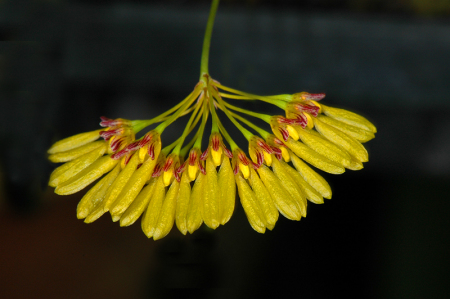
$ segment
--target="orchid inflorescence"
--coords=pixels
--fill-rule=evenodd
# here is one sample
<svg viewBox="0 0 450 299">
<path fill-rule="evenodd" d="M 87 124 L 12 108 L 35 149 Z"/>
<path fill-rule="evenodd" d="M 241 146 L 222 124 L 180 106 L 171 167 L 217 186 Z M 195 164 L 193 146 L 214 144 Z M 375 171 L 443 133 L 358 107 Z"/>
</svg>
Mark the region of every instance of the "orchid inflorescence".
<svg viewBox="0 0 450 299">
<path fill-rule="evenodd" d="M 182 234 L 195 232 L 203 223 L 214 229 L 229 222 L 234 210 L 237 190 L 242 205 L 252 228 L 261 233 L 273 229 L 280 213 L 288 219 L 299 220 L 306 215 L 308 201 L 318 204 L 324 203 L 323 198 L 331 198 L 331 189 L 328 183 L 306 163 L 331 174 L 341 174 L 347 169 L 358 170 L 363 168 L 362 162 L 368 162 L 368 153 L 362 144 L 375 137 L 376 127 L 362 116 L 345 110 L 326 106 L 318 102 L 326 96 L 322 93 L 314 94 L 303 92 L 290 95 L 260 96 L 230 88 L 211 78 L 208 71 L 208 54 L 213 22 L 219 1 L 214 0 L 207 26 L 203 50 L 200 79 L 191 93 L 174 107 L 150 120 L 134 120 L 101 118 L 101 129 L 76 135 L 57 142 L 48 150 L 50 160 L 57 163 L 67 162 L 53 171 L 49 183 L 58 195 L 74 194 L 97 180 L 99 181 L 83 196 L 77 207 L 77 217 L 90 224 L 108 211 L 114 221 L 120 221 L 121 226 L 130 226 L 142 215 L 141 228 L 147 236 L 156 240 L 166 236 L 175 224 Z M 274 116 L 255 112 L 231 104 L 229 100 L 260 101 L 277 106 L 284 114 Z M 185 115 L 189 115 L 187 123 L 180 137 L 169 145 L 162 147 L 161 137 L 165 129 L 175 121 Z M 218 110 L 222 111 L 248 140 L 248 154 L 236 144 L 224 126 L 218 114 Z M 212 120 L 208 146 L 202 149 L 202 142 L 209 117 Z M 246 118 L 250 116 L 261 120 L 269 125 L 272 132 L 268 132 Z M 137 139 L 138 133 L 155 123 L 159 125 Z"/>
</svg>

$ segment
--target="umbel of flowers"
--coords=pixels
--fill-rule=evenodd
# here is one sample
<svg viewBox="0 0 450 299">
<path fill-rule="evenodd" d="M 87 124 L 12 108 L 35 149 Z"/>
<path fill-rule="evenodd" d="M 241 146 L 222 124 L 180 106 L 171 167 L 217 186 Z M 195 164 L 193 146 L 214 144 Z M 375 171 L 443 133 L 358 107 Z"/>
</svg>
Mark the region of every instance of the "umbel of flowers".
<svg viewBox="0 0 450 299">
<path fill-rule="evenodd" d="M 329 107 L 320 102 L 326 95 L 303 92 L 290 95 L 259 96 L 227 87 L 210 77 L 208 70 L 208 56 L 213 23 L 219 0 L 214 0 L 208 21 L 202 55 L 200 79 L 191 93 L 176 106 L 150 120 L 134 120 L 101 118 L 101 129 L 76 135 L 57 142 L 48 150 L 50 161 L 57 163 L 65 163 L 54 170 L 50 177 L 49 183 L 59 195 L 73 194 L 92 184 L 91 188 L 82 198 L 77 207 L 77 217 L 89 224 L 108 212 L 122 226 L 129 226 L 141 218 L 141 228 L 148 238 L 159 239 L 167 235 L 175 223 L 181 234 L 192 233 L 204 224 L 213 229 L 228 222 L 233 214 L 237 193 L 252 228 L 261 233 L 274 228 L 280 213 L 286 218 L 297 221 L 306 216 L 308 201 L 319 205 L 332 196 L 330 187 L 323 177 L 314 171 L 311 166 L 332 174 L 343 174 L 346 169 L 359 170 L 368 159 L 368 153 L 362 144 L 375 137 L 376 127 L 362 116 L 342 109 Z M 188 116 L 187 123 L 179 138 L 171 144 L 163 146 L 161 137 L 168 126 L 183 116 Z M 236 144 L 223 125 L 218 114 L 219 109 L 239 129 L 248 141 L 247 152 Z M 276 106 L 280 115 L 262 114 L 239 107 L 234 103 L 257 100 Z M 257 118 L 267 123 L 270 133 L 252 123 L 251 118 Z M 208 148 L 202 148 L 202 139 L 210 131 Z M 159 124 L 145 134 L 141 131 L 155 124 Z M 212 126 L 206 130 L 208 118 Z"/>
</svg>

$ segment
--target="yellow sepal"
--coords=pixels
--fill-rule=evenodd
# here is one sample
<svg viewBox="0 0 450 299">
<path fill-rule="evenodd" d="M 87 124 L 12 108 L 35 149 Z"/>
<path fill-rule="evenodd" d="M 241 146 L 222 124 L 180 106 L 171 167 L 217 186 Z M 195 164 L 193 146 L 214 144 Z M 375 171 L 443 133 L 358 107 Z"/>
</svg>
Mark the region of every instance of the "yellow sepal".
<svg viewBox="0 0 450 299">
<path fill-rule="evenodd" d="M 327 124 L 322 122 L 318 119 L 315 119 L 314 121 L 316 129 L 319 133 L 332 142 L 337 145 L 342 147 L 344 149 L 359 161 L 362 162 L 368 162 L 368 155 L 367 151 L 362 144 L 352 137 L 333 127 Z"/>
<path fill-rule="evenodd" d="M 203 203 L 204 189 L 204 185 L 206 181 L 206 176 L 200 173 L 197 178 L 192 189 L 187 214 L 187 229 L 191 234 L 200 227 L 203 221 L 202 216 L 202 211 L 201 213 Z"/>
<path fill-rule="evenodd" d="M 77 207 L 77 218 L 80 219 L 86 218 L 94 209 L 96 209 L 103 200 L 107 190 L 112 183 L 120 172 L 120 165 L 117 164 L 111 172 L 110 172 L 103 178 L 92 188 L 85 194 L 79 203 Z"/>
<path fill-rule="evenodd" d="M 334 174 L 340 174 L 345 172 L 345 168 L 334 162 L 319 154 L 302 143 L 289 138 L 286 144 L 290 150 L 291 149 L 293 153 L 309 163 L 314 166 L 326 172 Z M 291 161 L 293 158 L 291 156 Z"/>
<path fill-rule="evenodd" d="M 313 170 L 305 163 L 299 158 L 296 155 L 292 154 L 292 162 L 294 166 L 307 183 L 322 195 L 324 198 L 331 199 L 332 193 L 331 189 L 329 185 L 324 178 L 317 173 Z"/>
<path fill-rule="evenodd" d="M 345 123 L 371 132 L 376 134 L 377 130 L 376 127 L 369 121 L 365 118 L 359 115 L 349 111 L 342 109 L 330 107 L 325 105 L 321 104 L 323 112 L 328 116 L 335 119 Z"/>
<path fill-rule="evenodd" d="M 330 160 L 340 165 L 345 167 L 349 165 L 351 158 L 349 154 L 345 151 L 331 142 L 326 139 L 322 138 L 316 131 L 303 129 L 300 127 L 298 127 L 298 132 L 303 143 L 318 153 L 324 156 Z"/>
<path fill-rule="evenodd" d="M 142 189 L 149 178 L 153 172 L 157 160 L 155 159 L 153 160 L 149 158 L 141 166 L 141 167 L 134 172 L 114 202 L 109 209 L 112 216 L 115 216 L 123 214 L 133 201 Z"/>
<path fill-rule="evenodd" d="M 202 217 L 205 224 L 210 228 L 215 229 L 219 226 L 220 222 L 219 215 L 219 202 L 220 198 L 218 186 L 218 182 L 216 168 L 212 158 L 208 157 L 206 161 L 206 183 L 204 189 L 202 211 Z"/>
<path fill-rule="evenodd" d="M 148 206 L 150 199 L 153 194 L 158 178 L 152 178 L 147 186 L 145 186 L 136 198 L 131 204 L 128 208 L 123 214 L 120 220 L 120 226 L 124 227 L 125 226 L 130 226 L 141 216 L 144 211 Z"/>
<path fill-rule="evenodd" d="M 286 168 L 282 167 L 282 163 L 286 165 L 283 161 L 274 160 L 272 167 L 273 171 L 278 178 L 282 183 L 282 187 L 284 187 L 289 194 L 293 197 L 299 206 L 302 217 L 306 217 L 307 209 L 307 203 L 305 195 L 299 185 L 295 181 Z"/>
<path fill-rule="evenodd" d="M 79 191 L 84 188 L 91 183 L 96 180 L 104 174 L 110 171 L 117 163 L 117 161 L 110 158 L 110 156 L 104 156 L 99 159 L 88 167 L 64 183 L 60 185 L 55 189 L 55 193 L 61 195 L 67 195 L 75 193 Z"/>
<path fill-rule="evenodd" d="M 250 170 L 248 165 L 245 165 L 239 162 L 239 169 L 245 179 L 249 179 L 248 178 L 250 174 Z"/>
<path fill-rule="evenodd" d="M 72 161 L 62 165 L 54 170 L 50 176 L 49 182 L 49 186 L 53 187 L 57 187 L 76 175 L 84 169 L 93 163 L 105 153 L 106 149 L 106 143 L 104 145 L 84 155 L 79 157 Z"/>
<path fill-rule="evenodd" d="M 297 140 L 299 139 L 299 135 L 296 129 L 293 129 L 295 128 L 289 125 L 286 125 L 286 128 L 289 133 L 289 135 L 292 139 Z"/>
<path fill-rule="evenodd" d="M 269 230 L 272 230 L 276 223 L 279 217 L 279 213 L 269 193 L 265 187 L 255 170 L 251 169 L 250 173 L 249 182 L 252 189 L 260 206 L 265 219 L 266 225 Z"/>
<path fill-rule="evenodd" d="M 110 187 L 107 192 L 105 196 L 104 203 L 105 212 L 109 210 L 110 206 L 114 203 L 121 192 L 133 174 L 136 170 L 139 160 L 139 156 L 135 153 L 131 158 L 128 163 L 125 167 L 120 173 L 114 182 Z"/>
<path fill-rule="evenodd" d="M 221 147 L 220 146 L 218 152 L 211 148 L 210 154 L 211 153 L 212 160 L 215 166 L 219 166 L 221 163 L 221 162 L 223 151 Z"/>
<path fill-rule="evenodd" d="M 299 207 L 295 200 L 291 196 L 282 185 L 282 182 L 277 178 L 273 172 L 268 169 L 265 165 L 263 165 L 257 169 L 258 173 L 279 212 L 287 218 L 291 220 L 301 220 L 301 212 Z"/>
<path fill-rule="evenodd" d="M 267 153 L 267 152 L 264 151 L 263 153 L 264 157 L 264 162 L 267 166 L 271 166 L 272 162 L 272 155 Z"/>
<path fill-rule="evenodd" d="M 95 141 L 97 142 L 92 142 L 79 147 L 67 151 L 55 153 L 56 154 L 51 154 L 48 158 L 51 162 L 58 163 L 66 162 L 71 161 L 98 148 L 107 143 L 104 141 Z"/>
<path fill-rule="evenodd" d="M 79 147 L 96 140 L 100 137 L 99 133 L 104 129 L 100 129 L 94 131 L 82 133 L 63 139 L 53 144 L 49 150 L 46 152 L 49 154 L 53 154 L 70 150 Z"/>
<path fill-rule="evenodd" d="M 290 162 L 291 158 L 290 160 L 290 155 L 288 151 L 285 147 L 280 147 L 281 153 L 282 151 L 282 156 L 285 162 Z"/>
<path fill-rule="evenodd" d="M 176 225 L 180 232 L 185 236 L 187 232 L 187 213 L 189 205 L 191 189 L 190 182 L 191 181 L 187 172 L 185 171 L 182 175 L 177 199 L 175 219 L 176 221 Z"/>
<path fill-rule="evenodd" d="M 188 165 L 188 176 L 190 180 L 191 181 L 195 180 L 197 176 L 198 168 L 197 164 L 196 166 L 195 164 L 194 166 Z"/>
<path fill-rule="evenodd" d="M 256 196 L 240 173 L 237 174 L 235 179 L 237 186 L 238 192 L 242 207 L 243 207 L 248 220 L 250 224 L 254 230 L 260 233 L 265 233 L 266 226 L 264 217 L 260 208 L 257 201 Z"/>
<path fill-rule="evenodd" d="M 219 206 L 219 218 L 220 224 L 224 225 L 228 222 L 232 215 L 234 211 L 235 205 L 236 191 L 236 187 L 235 178 L 231 167 L 230 160 L 224 156 L 219 172 L 218 177 L 218 189 L 220 193 Z"/>
<path fill-rule="evenodd" d="M 159 217 L 163 203 L 165 195 L 165 188 L 162 176 L 158 177 L 155 187 L 148 206 L 142 218 L 141 227 L 146 236 L 149 238 L 153 237 Z"/>
<path fill-rule="evenodd" d="M 153 234 L 153 239 L 156 240 L 160 239 L 164 237 L 169 233 L 173 226 L 174 222 L 177 202 L 177 197 L 180 183 L 176 180 L 174 180 L 169 188 L 168 192 L 166 193 L 157 224 L 155 230 Z"/>
<path fill-rule="evenodd" d="M 287 164 L 283 162 L 279 162 L 281 167 L 286 171 L 287 175 L 291 177 L 304 193 L 306 198 L 307 199 L 312 202 L 318 204 L 322 204 L 324 203 L 323 198 L 320 193 L 315 190 L 312 186 L 308 184 L 300 174 L 300 173 Z M 305 203 L 305 209 L 306 207 L 306 201 Z"/>
</svg>

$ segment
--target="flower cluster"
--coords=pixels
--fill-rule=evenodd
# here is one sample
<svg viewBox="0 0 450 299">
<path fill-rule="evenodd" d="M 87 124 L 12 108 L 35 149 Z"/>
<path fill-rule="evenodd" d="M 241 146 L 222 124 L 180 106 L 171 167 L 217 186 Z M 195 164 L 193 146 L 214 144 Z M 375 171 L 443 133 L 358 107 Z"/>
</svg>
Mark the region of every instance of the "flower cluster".
<svg viewBox="0 0 450 299">
<path fill-rule="evenodd" d="M 363 163 L 368 161 L 368 153 L 362 144 L 375 137 L 376 127 L 361 116 L 345 110 L 326 106 L 319 102 L 326 95 L 303 92 L 291 95 L 258 96 L 223 86 L 208 75 L 204 75 L 191 93 L 175 107 L 150 120 L 132 120 L 100 118 L 102 129 L 73 136 L 57 142 L 48 151 L 50 160 L 57 163 L 66 162 L 52 172 L 49 183 L 59 195 L 72 194 L 97 181 L 83 197 L 77 206 L 77 217 L 91 223 L 107 212 L 122 226 L 129 226 L 141 217 L 141 226 L 147 237 L 157 240 L 167 235 L 175 223 L 181 234 L 192 233 L 200 227 L 202 223 L 213 229 L 228 222 L 233 214 L 237 192 L 252 229 L 261 233 L 274 228 L 280 213 L 288 219 L 299 220 L 306 215 L 308 201 L 317 204 L 323 203 L 325 198 L 331 198 L 331 188 L 324 178 L 313 170 L 311 166 L 332 174 L 342 174 L 346 169 L 358 170 L 363 168 Z M 258 100 L 277 106 L 283 114 L 274 116 L 255 112 L 230 104 L 231 100 Z M 161 136 L 165 128 L 184 115 L 190 115 L 182 135 L 172 144 L 162 147 Z M 219 110 L 234 123 L 248 141 L 248 154 L 235 143 L 219 119 Z M 208 117 L 212 124 L 208 147 L 202 149 L 202 141 Z M 247 117 L 257 118 L 267 123 L 272 132 L 268 132 L 252 123 Z M 145 128 L 158 123 L 156 127 L 136 139 L 137 134 Z"/>
</svg>

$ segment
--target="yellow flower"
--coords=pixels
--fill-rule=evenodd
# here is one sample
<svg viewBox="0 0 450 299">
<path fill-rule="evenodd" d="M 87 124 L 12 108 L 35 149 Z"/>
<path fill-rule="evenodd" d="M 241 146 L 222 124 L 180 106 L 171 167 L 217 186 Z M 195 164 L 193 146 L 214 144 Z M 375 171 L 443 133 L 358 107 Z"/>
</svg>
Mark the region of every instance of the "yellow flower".
<svg viewBox="0 0 450 299">
<path fill-rule="evenodd" d="M 324 93 L 311 94 L 306 92 L 268 96 L 253 95 L 223 85 L 209 76 L 207 54 L 212 25 L 210 17 L 202 59 L 200 79 L 190 94 L 176 106 L 149 120 L 112 119 L 101 117 L 101 129 L 76 135 L 56 142 L 48 151 L 50 161 L 64 164 L 56 168 L 50 176 L 49 185 L 55 188 L 55 193 L 62 195 L 73 194 L 97 181 L 78 203 L 77 217 L 90 224 L 107 212 L 122 226 L 132 225 L 141 217 L 141 227 L 146 236 L 155 240 L 165 237 L 175 225 L 182 234 L 193 233 L 204 223 L 211 229 L 216 229 L 230 220 L 234 211 L 237 193 L 251 227 L 259 233 L 265 233 L 266 229 L 273 230 L 280 214 L 291 220 L 298 221 L 307 215 L 307 202 L 321 204 L 332 196 L 331 188 L 324 178 L 313 170 L 310 165 L 332 174 L 343 174 L 345 169 L 360 170 L 368 159 L 368 153 L 362 144 L 374 138 L 376 131 L 375 126 L 362 116 L 345 110 L 326 106 L 317 102 L 325 97 Z M 232 105 L 228 99 L 258 101 L 273 105 L 278 109 L 274 115 L 261 114 Z M 182 126 L 180 137 L 171 144 L 163 146 L 161 136 L 166 128 L 184 115 L 190 115 L 186 124 Z M 248 141 L 248 156 L 234 141 L 220 119 L 218 110 L 222 111 Z M 211 125 L 209 143 L 202 153 L 202 143 L 209 117 Z M 265 122 L 272 133 L 266 131 L 246 118 L 255 117 Z M 138 134 L 144 129 L 154 124 L 159 124 L 144 134 Z M 217 8 L 218 0 L 213 0 L 212 16 Z"/>
</svg>

